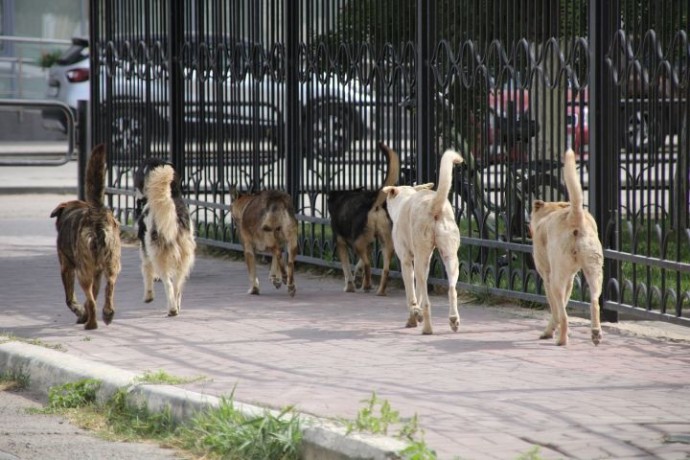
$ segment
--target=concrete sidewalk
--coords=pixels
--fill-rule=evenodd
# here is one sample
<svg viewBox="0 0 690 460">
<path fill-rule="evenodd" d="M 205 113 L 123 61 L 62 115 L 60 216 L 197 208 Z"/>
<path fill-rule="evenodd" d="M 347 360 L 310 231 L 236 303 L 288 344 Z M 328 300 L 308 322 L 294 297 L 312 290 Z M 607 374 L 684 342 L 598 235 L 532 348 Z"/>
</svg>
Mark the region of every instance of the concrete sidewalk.
<svg viewBox="0 0 690 460">
<path fill-rule="evenodd" d="M 161 369 L 173 375 L 206 378 L 181 389 L 213 397 L 234 393 L 237 401 L 279 409 L 291 404 L 304 413 L 328 419 L 353 419 L 374 391 L 405 418 L 418 414 L 426 443 L 436 450 L 440 459 L 515 459 L 539 445 L 541 458 L 647 458 L 680 459 L 690 457 L 690 334 L 685 328 L 649 323 L 604 324 L 604 343 L 595 348 L 589 340 L 588 321 L 572 317 L 572 334 L 568 348 L 556 347 L 553 342 L 536 340 L 545 323 L 545 313 L 507 305 L 487 306 L 463 303 L 459 333 L 450 332 L 444 295 L 432 297 L 434 336 L 421 336 L 421 329 L 405 329 L 406 312 L 403 289 L 392 287 L 388 297 L 343 293 L 341 279 L 301 270 L 296 277 L 297 295 L 291 299 L 284 289 L 275 290 L 267 280 L 268 268 L 261 266 L 262 296 L 247 296 L 247 273 L 242 261 L 200 256 L 185 290 L 181 316 L 167 319 L 162 286 L 157 284 L 157 299 L 145 305 L 137 249 L 133 245 L 123 248 L 123 269 L 116 288 L 116 316 L 110 327 L 100 322 L 97 331 L 85 331 L 65 305 L 54 244 L 54 223 L 47 216 L 57 202 L 71 197 L 43 195 L 0 196 L 0 332 L 60 346 L 63 356 L 120 369 L 123 376 Z M 4 344 L 3 353 L 19 353 L 16 344 Z"/>
</svg>

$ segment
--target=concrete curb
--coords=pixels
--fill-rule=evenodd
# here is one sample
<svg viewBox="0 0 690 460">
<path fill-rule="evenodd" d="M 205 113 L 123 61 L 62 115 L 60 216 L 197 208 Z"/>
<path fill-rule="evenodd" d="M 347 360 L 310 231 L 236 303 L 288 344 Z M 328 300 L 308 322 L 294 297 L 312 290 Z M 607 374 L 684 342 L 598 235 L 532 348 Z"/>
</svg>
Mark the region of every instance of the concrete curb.
<svg viewBox="0 0 690 460">
<path fill-rule="evenodd" d="M 217 407 L 220 402 L 220 398 L 167 385 L 133 384 L 138 374 L 111 366 L 82 359 L 54 350 L 21 342 L 11 341 L 0 344 L 0 371 L 6 375 L 20 375 L 28 377 L 28 388 L 46 398 L 51 387 L 84 379 L 95 379 L 102 382 L 97 397 L 99 403 L 104 403 L 121 388 L 128 388 L 127 401 L 132 404 L 145 405 L 150 411 L 160 411 L 169 408 L 175 420 L 179 422 L 187 420 L 196 413 L 210 407 Z M 357 459 L 390 460 L 402 458 L 397 454 L 407 446 L 404 442 L 393 438 L 356 433 L 346 435 L 345 429 L 331 422 L 304 414 L 299 414 L 303 427 L 302 458 L 306 460 L 344 460 Z M 268 411 L 277 416 L 278 412 L 245 403 L 235 402 L 235 407 L 242 413 L 248 416 L 260 415 Z"/>
</svg>

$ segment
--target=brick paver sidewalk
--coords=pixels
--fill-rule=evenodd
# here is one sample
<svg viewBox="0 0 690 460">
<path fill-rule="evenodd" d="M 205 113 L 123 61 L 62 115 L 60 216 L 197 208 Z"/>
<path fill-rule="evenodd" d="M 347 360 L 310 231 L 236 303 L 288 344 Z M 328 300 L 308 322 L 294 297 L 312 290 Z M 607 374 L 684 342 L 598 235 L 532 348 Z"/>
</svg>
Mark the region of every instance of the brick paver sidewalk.
<svg viewBox="0 0 690 460">
<path fill-rule="evenodd" d="M 448 326 L 445 296 L 432 297 L 435 336 L 421 336 L 421 329 L 405 329 L 406 312 L 403 289 L 392 287 L 387 298 L 364 293 L 344 294 L 340 278 L 322 277 L 301 271 L 296 275 L 297 297 L 289 298 L 285 289 L 275 290 L 267 280 L 267 266 L 261 266 L 262 296 L 246 296 L 247 278 L 243 262 L 200 256 L 188 283 L 180 317 L 167 318 L 162 287 L 158 282 L 155 302 L 144 304 L 137 248 L 127 246 L 123 253 L 123 269 L 116 290 L 116 313 L 114 323 L 89 332 L 74 324 L 75 318 L 65 305 L 55 250 L 53 221 L 0 221 L 0 332 L 62 345 L 67 353 L 135 371 L 163 370 L 174 375 L 207 377 L 185 387 L 216 395 L 229 395 L 234 389 L 236 400 L 279 408 L 293 404 L 298 410 L 321 416 L 353 418 L 374 391 L 407 418 L 418 413 L 427 443 L 444 459 L 515 459 L 539 445 L 541 458 L 688 458 L 690 454 L 690 342 L 666 340 L 623 332 L 605 325 L 603 343 L 597 348 L 590 343 L 587 321 L 574 319 L 569 347 L 563 348 L 537 338 L 544 324 L 544 313 L 507 307 L 461 306 L 461 331 L 453 334 Z"/>
</svg>

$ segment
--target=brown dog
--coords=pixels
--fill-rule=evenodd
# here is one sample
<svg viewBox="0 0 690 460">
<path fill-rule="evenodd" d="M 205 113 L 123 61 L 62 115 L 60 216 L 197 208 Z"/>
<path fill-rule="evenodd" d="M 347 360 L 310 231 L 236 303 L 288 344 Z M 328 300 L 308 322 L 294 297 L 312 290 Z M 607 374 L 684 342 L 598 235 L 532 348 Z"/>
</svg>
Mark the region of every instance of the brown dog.
<svg viewBox="0 0 690 460">
<path fill-rule="evenodd" d="M 345 279 L 345 292 L 355 292 L 355 275 L 361 268 L 363 272 L 362 288 L 365 292 L 371 290 L 371 264 L 369 256 L 374 239 L 378 239 L 382 246 L 384 260 L 382 275 L 377 295 L 385 296 L 390 264 L 394 251 L 392 236 L 392 224 L 386 208 L 386 194 L 381 191 L 382 187 L 396 185 L 400 170 L 398 154 L 381 142 L 378 147 L 387 155 L 388 169 L 384 183 L 378 190 L 372 191 L 359 189 L 340 191 L 333 191 L 328 194 L 328 208 L 331 220 L 331 225 L 336 238 L 337 251 L 342 267 Z M 350 245 L 359 259 L 354 274 L 351 269 L 347 246 Z"/>
<path fill-rule="evenodd" d="M 582 270 L 589 286 L 591 301 L 591 337 L 594 344 L 598 346 L 602 337 L 600 322 L 599 303 L 603 280 L 603 248 L 598 238 L 597 225 L 591 214 L 583 209 L 583 193 L 576 173 L 575 154 L 571 149 L 565 153 L 563 175 L 571 202 L 544 202 L 540 200 L 534 201 L 531 216 L 530 228 L 533 240 L 533 255 L 536 267 L 544 282 L 544 286 L 551 311 L 551 317 L 540 339 L 553 338 L 554 330 L 559 327 L 558 345 L 566 345 L 568 340 L 568 321 L 566 307 L 572 291 L 574 277 L 578 271 Z"/>
<path fill-rule="evenodd" d="M 294 280 L 294 272 L 295 260 L 298 248 L 297 238 L 298 228 L 291 197 L 284 192 L 275 190 L 268 190 L 257 193 L 240 195 L 234 189 L 231 207 L 231 213 L 239 231 L 243 245 L 245 260 L 248 270 L 250 286 L 248 294 L 259 295 L 259 283 L 256 273 L 255 251 L 270 251 L 273 255 L 269 278 L 277 289 L 282 283 L 287 285 L 289 295 L 294 296 L 296 292 Z M 282 252 L 284 246 L 287 246 L 287 270 L 283 261 Z"/>
<path fill-rule="evenodd" d="M 77 324 L 85 324 L 85 329 L 97 329 L 96 302 L 100 286 L 101 277 L 105 275 L 106 283 L 105 301 L 102 314 L 104 323 L 110 324 L 114 315 L 114 288 L 120 269 L 121 245 L 119 223 L 104 203 L 105 190 L 106 156 L 105 146 L 101 144 L 94 149 L 88 161 L 86 175 L 86 201 L 76 200 L 61 203 L 52 212 L 50 217 L 56 217 L 57 239 L 57 249 L 67 307 L 78 317 Z M 86 298 L 83 308 L 77 301 L 74 289 L 75 273 Z"/>
</svg>

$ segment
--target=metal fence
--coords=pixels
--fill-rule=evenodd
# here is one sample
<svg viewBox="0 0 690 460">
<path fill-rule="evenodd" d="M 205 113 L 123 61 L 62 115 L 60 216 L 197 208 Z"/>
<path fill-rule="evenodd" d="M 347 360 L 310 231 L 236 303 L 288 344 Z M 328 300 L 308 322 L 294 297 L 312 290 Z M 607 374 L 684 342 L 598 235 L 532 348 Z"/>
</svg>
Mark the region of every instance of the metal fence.
<svg viewBox="0 0 690 460">
<path fill-rule="evenodd" d="M 112 204 L 124 225 L 133 225 L 132 171 L 147 155 L 171 159 L 180 172 L 201 242 L 238 250 L 241 245 L 229 214 L 230 189 L 284 189 L 293 196 L 300 223 L 300 261 L 337 268 L 326 203 L 326 192 L 357 187 L 376 188 L 384 178 L 387 164 L 375 145 L 383 140 L 401 155 L 401 183 L 436 181 L 439 154 L 451 147 L 461 151 L 467 164 L 456 169 L 452 197 L 462 235 L 460 287 L 529 301 L 546 302 L 532 261 L 528 222 L 532 198 L 564 199 L 560 158 L 566 147 L 576 151 L 587 204 L 597 220 L 606 255 L 604 302 L 605 315 L 614 320 L 619 311 L 688 325 L 690 290 L 689 148 L 687 135 L 690 59 L 688 2 L 623 0 L 258 0 L 91 0 L 92 117 L 93 141 L 109 144 Z M 571 306 L 584 306 L 588 295 L 577 277 Z M 442 264 L 432 261 L 433 283 L 443 282 Z M 376 247 L 372 259 L 379 268 L 383 258 Z"/>
</svg>

